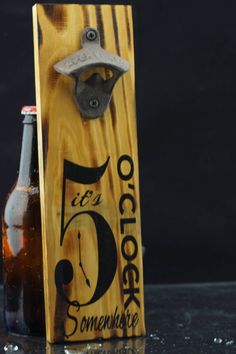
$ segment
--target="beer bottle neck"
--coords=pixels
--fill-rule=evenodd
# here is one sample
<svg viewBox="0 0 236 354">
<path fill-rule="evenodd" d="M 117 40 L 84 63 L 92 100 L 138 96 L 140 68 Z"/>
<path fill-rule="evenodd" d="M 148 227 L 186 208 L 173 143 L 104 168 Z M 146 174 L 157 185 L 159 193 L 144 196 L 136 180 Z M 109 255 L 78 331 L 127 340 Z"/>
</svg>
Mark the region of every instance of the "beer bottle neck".
<svg viewBox="0 0 236 354">
<path fill-rule="evenodd" d="M 23 122 L 23 134 L 20 160 L 19 173 L 17 183 L 18 186 L 29 186 L 33 184 L 38 184 L 38 164 L 37 143 L 37 139 L 36 118 L 34 115 L 26 115 Z"/>
</svg>

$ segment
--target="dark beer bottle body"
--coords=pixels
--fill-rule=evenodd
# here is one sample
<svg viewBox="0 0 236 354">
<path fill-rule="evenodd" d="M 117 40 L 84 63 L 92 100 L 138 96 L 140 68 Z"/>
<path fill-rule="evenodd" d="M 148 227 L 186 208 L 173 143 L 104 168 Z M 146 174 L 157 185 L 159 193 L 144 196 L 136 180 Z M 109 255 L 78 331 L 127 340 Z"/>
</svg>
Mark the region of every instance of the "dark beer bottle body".
<svg viewBox="0 0 236 354">
<path fill-rule="evenodd" d="M 41 230 L 40 207 L 39 182 L 37 148 L 36 115 L 22 111 L 25 115 L 23 122 L 24 127 L 23 132 L 21 155 L 18 179 L 8 195 L 3 213 L 2 222 L 3 273 L 4 289 L 4 319 L 6 327 L 9 332 L 28 335 L 43 335 L 45 331 L 44 306 L 43 281 L 42 256 L 42 245 Z"/>
</svg>

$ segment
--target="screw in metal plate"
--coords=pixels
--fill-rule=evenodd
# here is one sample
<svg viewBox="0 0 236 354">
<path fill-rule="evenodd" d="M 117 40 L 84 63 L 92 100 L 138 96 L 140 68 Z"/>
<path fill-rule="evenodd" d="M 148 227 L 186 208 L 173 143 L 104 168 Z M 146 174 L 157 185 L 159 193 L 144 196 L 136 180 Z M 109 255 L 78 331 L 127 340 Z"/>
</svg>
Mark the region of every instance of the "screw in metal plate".
<svg viewBox="0 0 236 354">
<path fill-rule="evenodd" d="M 94 98 L 89 101 L 89 105 L 90 107 L 95 109 L 99 107 L 99 100 L 95 98 Z"/>
<path fill-rule="evenodd" d="M 90 41 L 94 41 L 97 37 L 97 34 L 95 30 L 91 29 L 89 29 L 86 34 L 86 38 Z"/>
</svg>

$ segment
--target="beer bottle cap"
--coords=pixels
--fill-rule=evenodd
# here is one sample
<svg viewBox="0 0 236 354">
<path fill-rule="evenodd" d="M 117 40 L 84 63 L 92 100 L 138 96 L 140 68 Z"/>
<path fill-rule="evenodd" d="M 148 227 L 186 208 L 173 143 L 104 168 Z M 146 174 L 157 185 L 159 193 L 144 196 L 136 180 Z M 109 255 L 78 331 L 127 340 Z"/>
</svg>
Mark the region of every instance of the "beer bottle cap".
<svg viewBox="0 0 236 354">
<path fill-rule="evenodd" d="M 37 110 L 36 106 L 23 106 L 21 110 L 21 114 L 24 115 L 35 115 L 37 114 Z"/>
</svg>

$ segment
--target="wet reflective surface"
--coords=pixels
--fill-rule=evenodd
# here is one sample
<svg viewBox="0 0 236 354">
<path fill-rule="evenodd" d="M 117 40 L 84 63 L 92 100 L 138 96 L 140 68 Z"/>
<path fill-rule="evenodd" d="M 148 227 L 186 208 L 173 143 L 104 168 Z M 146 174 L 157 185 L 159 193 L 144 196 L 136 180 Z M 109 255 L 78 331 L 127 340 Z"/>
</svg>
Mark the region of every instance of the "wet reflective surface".
<svg viewBox="0 0 236 354">
<path fill-rule="evenodd" d="M 219 284 L 206 284 L 162 286 L 145 286 L 145 293 L 147 337 L 143 338 L 89 342 L 90 343 L 51 345 L 47 344 L 44 338 L 39 338 L 15 336 L 8 335 L 4 332 L 2 318 L 0 324 L 0 353 L 5 353 L 60 354 L 99 353 L 104 354 L 127 353 L 172 353 L 187 354 L 236 353 L 236 283 L 223 283 Z M 1 302 L 2 307 L 2 288 L 0 288 Z"/>
</svg>

